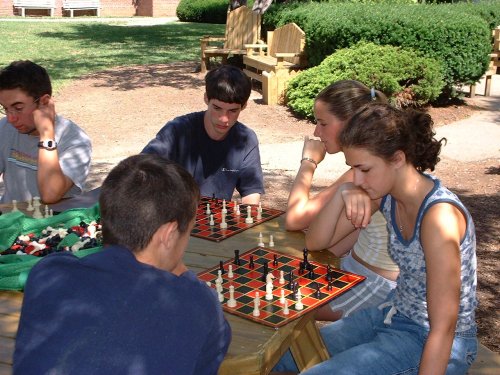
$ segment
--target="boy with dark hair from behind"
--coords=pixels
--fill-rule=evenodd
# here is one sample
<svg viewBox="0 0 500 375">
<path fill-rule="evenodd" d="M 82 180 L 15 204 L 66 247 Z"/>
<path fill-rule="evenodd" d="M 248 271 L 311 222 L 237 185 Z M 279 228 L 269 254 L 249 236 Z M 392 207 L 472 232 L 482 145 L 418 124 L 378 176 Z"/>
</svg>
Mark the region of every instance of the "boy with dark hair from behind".
<svg viewBox="0 0 500 375">
<path fill-rule="evenodd" d="M 146 146 L 141 153 L 156 154 L 167 160 L 172 160 L 180 164 L 190 172 L 199 186 L 202 195 L 230 200 L 235 190 L 240 194 L 243 204 L 258 204 L 264 191 L 263 176 L 260 159 L 258 140 L 254 131 L 238 121 L 238 117 L 247 104 L 251 91 L 251 80 L 238 68 L 227 64 L 207 73 L 205 77 L 205 91 L 204 100 L 207 107 L 206 111 L 195 112 L 180 116 L 168 122 Z"/>
<path fill-rule="evenodd" d="M 104 250 L 80 259 L 69 253 L 56 253 L 41 260 L 31 271 L 26 286 L 14 358 L 14 373 L 108 374 L 119 373 L 150 374 L 216 374 L 229 346 L 230 330 L 215 293 L 186 268 L 182 259 L 193 226 L 199 195 L 198 187 L 189 173 L 176 164 L 154 155 L 141 154 L 125 159 L 113 169 L 103 183 L 100 200 Z"/>
</svg>

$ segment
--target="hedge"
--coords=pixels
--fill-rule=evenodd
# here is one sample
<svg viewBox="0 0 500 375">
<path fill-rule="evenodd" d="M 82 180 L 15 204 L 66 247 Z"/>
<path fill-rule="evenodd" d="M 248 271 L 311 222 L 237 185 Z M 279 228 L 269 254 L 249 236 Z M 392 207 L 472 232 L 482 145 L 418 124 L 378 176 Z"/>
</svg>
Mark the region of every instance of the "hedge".
<svg viewBox="0 0 500 375">
<path fill-rule="evenodd" d="M 226 23 L 226 18 L 229 2 L 228 0 L 180 0 L 176 10 L 176 14 L 180 21 L 187 22 L 207 23 L 224 24 Z M 251 8 L 253 5 L 254 0 L 249 0 L 246 5 Z"/>
<path fill-rule="evenodd" d="M 339 50 L 324 60 L 320 65 L 301 72 L 289 82 L 286 94 L 287 104 L 295 113 L 310 118 L 314 117 L 312 111 L 314 98 L 325 87 L 334 82 L 345 79 L 351 79 L 360 81 L 369 87 L 374 87 L 384 93 L 394 105 L 399 107 L 410 106 L 420 106 L 438 98 L 444 85 L 442 64 L 435 59 L 424 57 L 414 50 L 391 46 L 382 46 L 371 43 L 362 42 L 353 47 Z"/>
<path fill-rule="evenodd" d="M 477 14 L 467 13 L 462 10 L 468 7 L 462 4 L 454 5 L 445 4 L 441 5 L 384 5 L 313 3 L 294 3 L 284 6 L 275 6 L 265 13 L 263 22 L 269 29 L 291 22 L 297 23 L 306 33 L 306 51 L 310 67 L 317 65 L 338 49 L 349 47 L 363 40 L 382 45 L 392 45 L 412 48 L 443 62 L 445 82 L 449 91 L 456 84 L 470 84 L 477 81 L 487 69 L 491 47 L 491 30 L 489 24 Z"/>
</svg>

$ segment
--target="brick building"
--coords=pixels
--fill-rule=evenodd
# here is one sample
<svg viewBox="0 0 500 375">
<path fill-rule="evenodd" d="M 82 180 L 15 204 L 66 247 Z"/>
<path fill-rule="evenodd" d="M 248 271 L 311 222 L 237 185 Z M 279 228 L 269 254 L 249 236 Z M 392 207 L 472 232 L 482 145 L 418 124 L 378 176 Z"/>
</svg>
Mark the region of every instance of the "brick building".
<svg viewBox="0 0 500 375">
<path fill-rule="evenodd" d="M 161 17 L 176 16 L 176 8 L 180 0 L 100 0 L 100 17 L 127 17 L 138 16 Z M 14 0 L 0 0 L 0 16 L 12 16 L 21 15 L 21 11 L 13 6 Z M 50 16 L 49 11 L 44 9 L 25 9 L 26 16 Z M 64 0 L 55 0 L 55 6 L 54 16 L 69 16 L 66 12 L 63 15 L 62 5 Z M 95 10 L 83 10 L 79 11 L 75 11 L 75 16 L 86 15 L 96 15 Z"/>
</svg>

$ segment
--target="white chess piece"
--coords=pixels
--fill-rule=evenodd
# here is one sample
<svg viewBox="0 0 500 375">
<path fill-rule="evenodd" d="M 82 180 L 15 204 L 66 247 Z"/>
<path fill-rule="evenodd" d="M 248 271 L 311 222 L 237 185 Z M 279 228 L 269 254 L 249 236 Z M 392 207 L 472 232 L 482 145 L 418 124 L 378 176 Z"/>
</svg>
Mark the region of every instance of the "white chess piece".
<svg viewBox="0 0 500 375">
<path fill-rule="evenodd" d="M 284 271 L 282 270 L 280 270 L 280 276 L 278 281 L 280 285 L 281 285 L 285 284 L 286 280 L 285 282 L 284 275 Z"/>
<path fill-rule="evenodd" d="M 302 297 L 301 293 L 300 288 L 298 288 L 297 295 L 297 301 L 295 305 L 295 309 L 298 310 L 303 310 L 304 306 L 302 302 Z"/>
<path fill-rule="evenodd" d="M 26 210 L 30 212 L 34 210 L 32 202 L 32 199 L 29 199 L 28 201 L 28 205 Z"/>
<path fill-rule="evenodd" d="M 19 211 L 18 207 L 17 206 L 17 200 L 12 200 L 12 212 Z"/>
<path fill-rule="evenodd" d="M 285 293 L 284 289 L 281 289 L 279 303 L 280 301 L 280 304 L 284 305 L 285 303 L 285 298 L 284 291 Z"/>
<path fill-rule="evenodd" d="M 211 214 L 210 205 L 208 202 L 206 205 L 206 214 L 209 215 Z"/>
<path fill-rule="evenodd" d="M 222 205 L 222 209 L 221 212 L 225 214 L 227 213 L 226 202 L 226 201 L 227 200 L 223 199 Z"/>
<path fill-rule="evenodd" d="M 236 214 L 237 216 L 241 215 L 240 208 L 238 204 L 237 203 L 236 210 Z"/>
<path fill-rule="evenodd" d="M 257 292 L 255 293 L 255 297 L 258 301 L 258 306 L 260 306 L 260 294 L 261 293 Z"/>
<path fill-rule="evenodd" d="M 260 316 L 259 306 L 260 302 L 260 300 L 257 293 L 254 299 L 254 308 L 252 314 L 255 318 L 256 317 Z"/>
<path fill-rule="evenodd" d="M 249 204 L 247 207 L 247 217 L 245 219 L 245 223 L 250 224 L 252 224 L 254 222 L 252 217 L 251 216 L 251 207 Z"/>
<path fill-rule="evenodd" d="M 33 205 L 34 211 L 32 217 L 36 219 L 38 219 L 43 217 L 41 212 L 40 209 L 41 204 L 40 202 L 40 198 L 38 197 L 33 197 Z"/>
<path fill-rule="evenodd" d="M 235 286 L 231 285 L 229 287 L 229 299 L 227 303 L 227 306 L 230 307 L 234 307 L 238 304 L 237 303 L 234 297 L 234 287 Z"/>
<path fill-rule="evenodd" d="M 262 208 L 261 203 L 260 201 L 257 209 L 257 218 L 258 220 L 262 219 Z"/>
<path fill-rule="evenodd" d="M 270 235 L 269 247 L 274 247 L 274 244 L 273 235 Z"/>
<path fill-rule="evenodd" d="M 229 226 L 228 225 L 226 221 L 226 213 L 222 212 L 221 217 L 222 215 L 221 224 L 220 222 L 220 227 L 221 229 L 225 229 Z"/>
<path fill-rule="evenodd" d="M 237 211 L 238 205 L 237 201 L 238 200 L 234 199 L 233 210 L 235 212 Z"/>
<path fill-rule="evenodd" d="M 218 275 L 216 281 L 219 281 L 221 284 L 223 280 L 222 279 L 222 271 L 219 269 L 217 272 Z"/>
<path fill-rule="evenodd" d="M 49 209 L 48 205 L 45 205 L 44 212 L 44 217 L 46 218 L 50 217 Z"/>
<path fill-rule="evenodd" d="M 265 299 L 269 301 L 273 300 L 273 286 L 272 281 L 266 283 L 266 290 Z"/>
<path fill-rule="evenodd" d="M 259 232 L 259 239 L 258 246 L 263 247 L 266 245 L 263 242 L 263 237 L 262 232 Z"/>
<path fill-rule="evenodd" d="M 229 278 L 233 278 L 234 276 L 233 272 L 233 268 L 231 264 L 228 267 L 228 272 L 227 277 Z"/>
<path fill-rule="evenodd" d="M 285 299 L 284 303 L 283 314 L 285 315 L 289 315 L 288 300 Z"/>
<path fill-rule="evenodd" d="M 224 295 L 220 292 L 218 292 L 218 298 L 220 303 L 223 303 L 224 301 Z"/>
<path fill-rule="evenodd" d="M 211 226 L 215 225 L 213 214 L 210 214 L 210 218 L 209 225 Z"/>
<path fill-rule="evenodd" d="M 206 281 L 206 285 L 210 288 L 211 288 L 211 282 L 210 281 Z"/>
</svg>

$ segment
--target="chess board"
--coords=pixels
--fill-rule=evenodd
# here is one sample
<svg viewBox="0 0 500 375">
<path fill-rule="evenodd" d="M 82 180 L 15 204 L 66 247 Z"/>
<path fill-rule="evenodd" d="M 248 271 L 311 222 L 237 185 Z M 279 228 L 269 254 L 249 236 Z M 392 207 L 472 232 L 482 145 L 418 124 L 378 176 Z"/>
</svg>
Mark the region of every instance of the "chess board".
<svg viewBox="0 0 500 375">
<path fill-rule="evenodd" d="M 234 258 L 222 263 L 225 272 L 222 276 L 224 301 L 222 305 L 224 311 L 272 327 L 280 327 L 297 318 L 326 303 L 363 281 L 366 277 L 333 268 L 329 271 L 331 276 L 330 283 L 332 289 L 328 291 L 327 267 L 314 261 L 308 261 L 312 266 L 314 275 L 308 271 L 300 272 L 300 263 L 304 261 L 297 257 L 278 253 L 263 247 L 257 247 L 239 255 L 240 265 L 234 264 Z M 266 282 L 262 280 L 264 263 L 268 263 L 268 271 L 273 273 L 273 299 L 269 301 L 265 299 L 266 289 Z M 302 297 L 303 310 L 295 309 L 296 300 L 293 290 L 289 290 L 289 275 L 292 271 L 294 281 L 298 283 Z M 198 274 L 200 280 L 211 283 L 213 289 L 221 266 L 218 266 Z M 259 292 L 260 302 L 260 313 L 259 317 L 253 316 L 255 292 Z M 288 301 L 289 315 L 283 314 L 284 306 L 280 302 L 281 290 L 284 290 L 285 297 Z M 234 286 L 235 307 L 228 307 L 229 289 L 230 284 Z M 285 284 L 279 284 L 280 271 L 284 272 Z M 233 278 L 228 278 L 229 265 L 232 265 Z M 250 260 L 252 256 L 254 268 L 250 269 Z M 276 256 L 277 265 L 273 265 Z"/>
<path fill-rule="evenodd" d="M 222 217 L 223 200 L 206 197 L 202 197 L 198 206 L 195 225 L 191 233 L 192 236 L 218 242 L 257 225 L 282 215 L 283 211 L 262 207 L 261 218 L 257 218 L 257 211 L 258 207 L 254 205 L 239 205 L 240 213 L 238 216 L 235 211 L 235 201 L 226 202 L 226 208 L 227 212 L 225 218 L 227 224 L 227 228 L 221 229 L 220 225 Z M 251 208 L 251 216 L 253 219 L 253 223 L 246 223 L 247 212 L 248 206 Z M 214 225 L 210 225 L 210 214 L 207 214 L 207 204 L 210 204 L 210 211 L 213 216 L 214 221 Z"/>
</svg>

